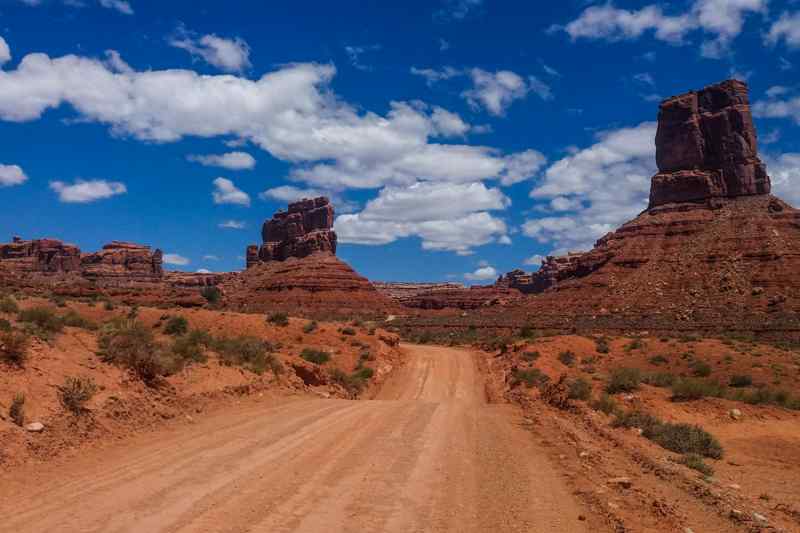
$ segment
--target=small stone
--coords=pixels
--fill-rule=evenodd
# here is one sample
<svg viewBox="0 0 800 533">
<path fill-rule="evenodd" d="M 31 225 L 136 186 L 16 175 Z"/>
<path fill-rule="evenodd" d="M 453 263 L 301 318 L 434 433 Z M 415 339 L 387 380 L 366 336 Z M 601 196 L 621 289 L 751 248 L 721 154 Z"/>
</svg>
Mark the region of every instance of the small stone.
<svg viewBox="0 0 800 533">
<path fill-rule="evenodd" d="M 729 414 L 730 418 L 734 420 L 740 420 L 743 416 L 742 412 L 738 409 L 731 409 L 728 414 Z"/>
<path fill-rule="evenodd" d="M 36 433 L 41 432 L 44 430 L 44 425 L 40 422 L 34 422 L 29 424 L 28 424 L 24 427 L 27 431 Z"/>
<path fill-rule="evenodd" d="M 586 520 L 586 516 L 584 515 L 579 515 L 578 518 L 579 521 L 584 521 Z"/>
<path fill-rule="evenodd" d="M 694 531 L 689 527 L 685 527 L 683 531 L 685 532 L 683 533 L 694 533 Z"/>
<path fill-rule="evenodd" d="M 590 456 L 589 452 L 583 451 L 579 453 L 579 457 L 581 458 L 585 458 Z"/>
<path fill-rule="evenodd" d="M 768 521 L 767 517 L 764 516 L 756 512 L 753 512 L 752 515 L 755 520 L 762 523 L 767 523 Z"/>
<path fill-rule="evenodd" d="M 733 519 L 738 520 L 742 520 L 744 516 L 744 513 L 740 510 L 736 509 L 732 509 L 730 512 L 730 517 Z"/>
<path fill-rule="evenodd" d="M 728 485 L 728 488 L 735 490 L 740 490 L 741 488 L 742 487 L 738 484 L 734 484 L 736 483 Z"/>
<path fill-rule="evenodd" d="M 608 502 L 608 507 L 611 509 L 615 509 L 613 510 L 619 509 L 619 505 L 613 502 Z"/>
<path fill-rule="evenodd" d="M 613 478 L 608 480 L 607 484 L 615 485 L 619 486 L 625 489 L 629 489 L 632 485 L 632 480 L 627 477 L 619 477 L 617 478 Z"/>
</svg>

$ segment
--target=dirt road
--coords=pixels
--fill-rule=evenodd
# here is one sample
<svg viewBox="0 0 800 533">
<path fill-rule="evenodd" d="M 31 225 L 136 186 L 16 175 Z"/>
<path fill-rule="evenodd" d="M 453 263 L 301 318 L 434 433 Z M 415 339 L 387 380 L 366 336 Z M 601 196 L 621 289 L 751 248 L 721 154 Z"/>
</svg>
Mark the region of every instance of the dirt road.
<svg viewBox="0 0 800 533">
<path fill-rule="evenodd" d="M 249 408 L 210 417 L 196 424 L 102 451 L 98 450 L 65 465 L 44 467 L 0 480 L 0 532 L 298 532 L 525 531 L 560 532 L 585 531 L 580 509 L 529 433 L 519 427 L 519 414 L 513 407 L 485 405 L 481 377 L 469 352 L 447 348 L 409 346 L 410 362 L 385 385 L 376 401 L 302 400 L 271 408 Z"/>
</svg>

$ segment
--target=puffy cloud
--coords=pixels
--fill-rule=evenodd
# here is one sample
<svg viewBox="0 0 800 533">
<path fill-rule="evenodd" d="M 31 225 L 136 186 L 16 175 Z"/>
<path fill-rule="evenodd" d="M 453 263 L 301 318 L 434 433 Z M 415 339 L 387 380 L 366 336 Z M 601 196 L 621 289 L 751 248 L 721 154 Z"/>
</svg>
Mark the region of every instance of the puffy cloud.
<svg viewBox="0 0 800 533">
<path fill-rule="evenodd" d="M 368 71 L 373 69 L 371 67 L 361 62 L 361 56 L 368 52 L 380 50 L 382 46 L 375 44 L 377 45 L 361 46 L 345 46 L 344 48 L 352 66 L 359 70 Z"/>
<path fill-rule="evenodd" d="M 473 272 L 464 274 L 464 278 L 468 280 L 475 281 L 480 281 L 493 280 L 497 278 L 498 274 L 495 268 L 488 265 L 480 267 Z"/>
<path fill-rule="evenodd" d="M 741 33 L 745 16 L 749 13 L 766 13 L 768 0 L 695 0 L 689 12 L 677 15 L 666 15 L 658 5 L 650 5 L 637 10 L 618 9 L 610 2 L 600 6 L 592 6 L 585 9 L 578 18 L 563 26 L 554 26 L 554 30 L 564 30 L 574 41 L 581 38 L 613 41 L 634 39 L 652 31 L 656 39 L 673 44 L 683 44 L 685 38 L 691 31 L 700 30 L 711 36 L 701 45 L 701 54 L 707 57 L 720 57 L 732 40 Z"/>
<path fill-rule="evenodd" d="M 544 260 L 544 256 L 538 254 L 534 254 L 523 261 L 523 264 L 533 266 L 540 266 Z"/>
<path fill-rule="evenodd" d="M 74 183 L 70 184 L 60 181 L 54 181 L 50 183 L 50 188 L 54 191 L 58 193 L 60 201 L 66 203 L 88 203 L 126 193 L 127 189 L 125 183 L 102 180 L 84 180 L 78 179 Z"/>
<path fill-rule="evenodd" d="M 795 48 L 800 47 L 800 11 L 792 14 L 785 12 L 781 15 L 779 19 L 772 24 L 766 37 L 767 42 L 774 45 L 783 40 L 788 47 Z"/>
<path fill-rule="evenodd" d="M 301 200 L 307 198 L 314 198 L 322 196 L 329 197 L 337 212 L 344 213 L 351 213 L 358 209 L 359 205 L 346 199 L 334 191 L 312 188 L 301 188 L 289 185 L 284 185 L 265 190 L 258 195 L 262 200 L 276 200 L 289 203 Z"/>
<path fill-rule="evenodd" d="M 498 178 L 508 170 L 506 156 L 489 147 L 432 143 L 431 137 L 451 135 L 464 128 L 453 116 L 417 103 L 392 102 L 386 116 L 369 112 L 361 113 L 332 94 L 327 87 L 336 70 L 331 65 L 305 64 L 287 65 L 256 80 L 228 75 L 202 76 L 193 71 L 176 69 L 159 71 L 115 72 L 100 61 L 72 55 L 53 59 L 41 53 L 24 57 L 15 71 L 0 71 L 0 119 L 11 121 L 37 120 L 46 110 L 69 104 L 83 120 L 109 124 L 115 134 L 127 134 L 142 140 L 169 142 L 188 136 L 207 137 L 228 136 L 253 143 L 278 158 L 295 164 L 289 178 L 327 189 L 376 188 L 386 185 L 410 185 L 419 180 L 467 182 Z"/>
<path fill-rule="evenodd" d="M 422 69 L 412 66 L 410 72 L 415 75 L 423 77 L 428 85 L 431 86 L 437 82 L 447 80 L 456 77 L 464 75 L 464 71 L 456 69 L 450 66 L 446 66 L 439 70 L 428 68 L 422 68 Z"/>
<path fill-rule="evenodd" d="M 196 270 L 196 273 L 203 274 L 210 274 L 211 272 L 210 270 L 203 268 Z"/>
<path fill-rule="evenodd" d="M 222 221 L 218 226 L 219 228 L 228 229 L 243 229 L 246 227 L 246 223 L 244 221 L 232 220 Z"/>
<path fill-rule="evenodd" d="M 132 73 L 133 70 L 128 63 L 123 60 L 119 52 L 115 50 L 106 50 L 105 54 L 106 58 L 105 63 L 112 72 L 127 73 Z"/>
<path fill-rule="evenodd" d="M 219 257 L 215 255 L 211 254 L 208 254 L 203 256 L 203 260 L 218 261 L 219 259 Z"/>
<path fill-rule="evenodd" d="M 236 151 L 218 155 L 191 155 L 187 157 L 188 160 L 199 163 L 205 166 L 213 166 L 225 168 L 233 170 L 242 170 L 253 169 L 256 165 L 256 160 L 248 153 Z"/>
<path fill-rule="evenodd" d="M 507 228 L 505 222 L 491 215 L 487 211 L 506 209 L 511 202 L 500 190 L 488 188 L 483 183 L 457 184 L 418 183 L 406 188 L 385 187 L 376 198 L 370 201 L 360 213 L 337 216 L 335 226 L 341 242 L 364 244 L 386 244 L 405 237 L 420 236 L 423 248 L 429 250 L 445 250 L 466 253 L 473 247 L 483 245 L 506 236 Z"/>
<path fill-rule="evenodd" d="M 122 0 L 99 0 L 100 5 L 106 8 L 115 10 L 127 15 L 131 15 L 135 14 L 129 1 Z"/>
<path fill-rule="evenodd" d="M 445 0 L 445 4 L 441 9 L 434 13 L 434 18 L 437 19 L 447 21 L 447 20 L 458 21 L 465 19 L 471 14 L 481 9 L 484 0 Z"/>
<path fill-rule="evenodd" d="M 470 130 L 470 126 L 465 122 L 461 118 L 458 114 L 451 112 L 440 107 L 434 107 L 430 117 L 431 121 L 437 132 L 441 135 L 446 137 L 451 136 L 460 136 L 464 135 Z"/>
<path fill-rule="evenodd" d="M 170 265 L 184 266 L 190 264 L 191 261 L 187 258 L 180 255 L 176 253 L 165 253 L 163 256 L 163 263 Z"/>
<path fill-rule="evenodd" d="M 11 55 L 10 48 L 6 41 L 0 36 L 0 67 L 11 60 L 12 56 Z"/>
<path fill-rule="evenodd" d="M 502 185 L 507 186 L 532 178 L 546 164 L 547 160 L 545 156 L 536 150 L 527 150 L 525 151 L 507 156 L 504 160 L 505 168 L 501 175 L 500 181 Z"/>
<path fill-rule="evenodd" d="M 20 166 L 15 165 L 8 165 L 0 164 L 0 187 L 8 187 L 22 184 L 29 179 Z"/>
<path fill-rule="evenodd" d="M 511 71 L 503 70 L 492 73 L 474 67 L 470 72 L 473 87 L 461 94 L 474 108 L 484 107 L 489 113 L 499 116 L 503 115 L 508 107 L 516 100 L 525 98 L 529 92 L 534 92 L 544 100 L 549 100 L 553 97 L 549 86 L 532 76 L 526 80 L 519 75 Z"/>
<path fill-rule="evenodd" d="M 765 158 L 769 173 L 772 180 L 772 192 L 796 207 L 800 207 L 800 153 L 787 153 L 774 156 L 767 155 Z"/>
<path fill-rule="evenodd" d="M 790 118 L 800 125 L 800 96 L 789 96 L 790 90 L 785 87 L 778 86 L 767 89 L 768 100 L 755 102 L 752 107 L 753 116 L 760 118 Z"/>
<path fill-rule="evenodd" d="M 250 205 L 250 198 L 248 194 L 236 187 L 233 181 L 222 177 L 218 177 L 213 181 L 214 189 L 212 196 L 215 204 L 234 204 L 248 206 Z"/>
<path fill-rule="evenodd" d="M 240 38 L 227 39 L 211 34 L 198 37 L 180 27 L 177 36 L 169 40 L 170 45 L 187 51 L 195 58 L 199 58 L 225 72 L 240 72 L 252 66 L 249 59 L 250 49 L 247 43 Z"/>
<path fill-rule="evenodd" d="M 651 176 L 656 173 L 654 140 L 656 129 L 656 123 L 647 122 L 634 127 L 602 133 L 595 144 L 557 161 L 547 169 L 541 182 L 530 192 L 532 198 L 548 202 L 546 209 L 565 212 L 562 215 L 529 219 L 522 226 L 523 233 L 541 242 L 553 245 L 558 253 L 591 247 L 595 240 L 637 214 L 646 207 Z"/>
</svg>

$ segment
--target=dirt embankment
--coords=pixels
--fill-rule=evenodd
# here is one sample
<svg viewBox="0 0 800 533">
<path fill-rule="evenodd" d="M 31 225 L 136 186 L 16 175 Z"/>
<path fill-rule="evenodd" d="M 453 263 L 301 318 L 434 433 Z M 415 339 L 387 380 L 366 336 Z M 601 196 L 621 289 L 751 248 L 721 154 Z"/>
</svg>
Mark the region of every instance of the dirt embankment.
<svg viewBox="0 0 800 533">
<path fill-rule="evenodd" d="M 790 396 L 800 390 L 800 354 L 793 350 L 739 340 L 633 338 L 607 338 L 605 344 L 597 338 L 566 336 L 543 338 L 513 345 L 506 352 L 487 355 L 485 362 L 488 395 L 502 402 L 510 400 L 523 406 L 533 434 L 549 451 L 549 456 L 571 480 L 571 486 L 582 502 L 625 531 L 799 531 L 800 525 L 800 412 Z M 663 424 L 699 426 L 715 438 L 722 448 L 720 459 L 705 457 L 701 460 L 710 470 L 702 473 L 681 464 L 687 457 L 663 446 L 682 447 L 683 442 L 661 442 L 649 433 L 645 424 L 618 427 L 625 413 L 647 413 Z M 629 390 L 603 395 L 619 368 L 637 368 L 643 381 Z M 664 384 L 672 379 L 676 383 L 700 383 L 712 386 L 702 389 L 715 396 L 681 401 L 673 397 L 683 389 Z M 589 385 L 590 397 L 571 386 L 578 379 Z M 753 380 L 748 387 L 731 387 L 730 383 L 746 383 Z M 555 407 L 572 392 L 574 399 Z M 561 387 L 553 386 L 565 375 Z"/>
<path fill-rule="evenodd" d="M 153 333 L 157 342 L 169 347 L 178 336 L 165 334 L 168 318 L 179 316 L 187 320 L 188 330 L 201 330 L 217 338 L 251 337 L 262 340 L 279 364 L 281 371 L 275 374 L 268 368 L 259 374 L 246 366 L 224 363 L 213 348 L 204 349 L 207 360 L 190 363 L 153 384 L 146 384 L 129 369 L 102 361 L 98 345 L 99 330 L 82 327 L 68 327 L 44 340 L 31 336 L 26 362 L 21 367 L 0 362 L 0 463 L 5 469 L 32 461 L 44 461 L 65 453 L 70 456 L 88 445 L 102 446 L 143 430 L 154 430 L 166 421 L 191 424 L 203 413 L 216 411 L 251 399 L 266 403 L 281 402 L 282 398 L 312 395 L 318 397 L 349 397 L 355 394 L 370 395 L 402 359 L 393 336 L 369 324 L 315 323 L 312 329 L 310 321 L 290 318 L 284 326 L 268 322 L 265 315 L 232 313 L 201 309 L 168 311 L 151 308 L 138 308 L 137 320 Z M 71 310 L 97 326 L 130 314 L 132 308 L 120 306 L 113 309 L 71 301 L 61 308 L 45 300 L 32 298 L 18 302 L 22 310 L 45 305 L 61 317 Z M 88 410 L 79 416 L 72 415 L 59 402 L 59 389 L 68 377 L 91 378 L 98 390 L 85 406 Z M 354 389 L 348 381 L 337 382 L 331 378 L 333 368 L 339 370 L 343 376 L 350 376 L 356 368 L 369 368 L 371 374 Z M 10 407 L 18 393 L 24 395 L 24 425 L 20 428 L 9 416 Z M 331 360 L 318 365 L 299 357 L 305 348 L 327 353 Z M 17 331 L 29 327 L 14 313 L 0 313 Z M 29 432 L 24 426 L 35 422 L 44 423 L 43 432 Z"/>
</svg>

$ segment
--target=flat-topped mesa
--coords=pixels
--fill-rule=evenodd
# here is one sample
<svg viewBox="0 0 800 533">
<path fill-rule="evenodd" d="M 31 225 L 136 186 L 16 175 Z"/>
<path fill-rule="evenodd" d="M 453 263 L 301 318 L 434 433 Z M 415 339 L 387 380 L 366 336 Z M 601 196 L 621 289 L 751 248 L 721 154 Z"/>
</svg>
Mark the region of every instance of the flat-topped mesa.
<svg viewBox="0 0 800 533">
<path fill-rule="evenodd" d="M 40 272 L 45 273 L 54 273 L 79 271 L 81 267 L 81 252 L 78 247 L 55 239 L 47 239 L 24 240 L 19 237 L 14 236 L 11 243 L 0 244 L 0 270 L 24 273 Z"/>
<path fill-rule="evenodd" d="M 697 91 L 693 91 L 664 100 L 660 106 L 656 139 L 656 157 L 659 173 L 652 178 L 649 208 L 669 203 L 700 202 L 713 198 L 727 198 L 771 193 L 771 184 L 764 165 L 758 156 L 757 138 L 750 109 L 747 84 L 737 80 L 728 80 Z"/>
<path fill-rule="evenodd" d="M 128 242 L 112 241 L 111 243 L 104 245 L 102 250 L 94 253 L 82 254 L 81 259 L 83 270 L 83 275 L 88 278 L 111 277 L 136 278 L 150 278 L 160 280 L 163 276 L 162 253 L 159 249 L 153 250 L 148 246 Z"/>
<path fill-rule="evenodd" d="M 246 256 L 248 268 L 260 262 L 283 261 L 291 257 L 302 258 L 318 252 L 336 254 L 337 237 L 333 230 L 334 210 L 327 197 L 319 197 L 312 199 L 305 199 L 288 205 L 288 211 L 279 211 L 262 225 L 262 247 L 255 245 L 248 246 Z"/>
</svg>

